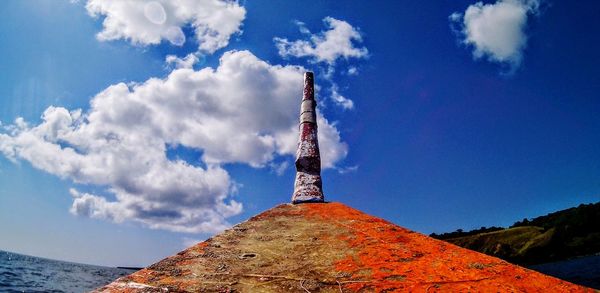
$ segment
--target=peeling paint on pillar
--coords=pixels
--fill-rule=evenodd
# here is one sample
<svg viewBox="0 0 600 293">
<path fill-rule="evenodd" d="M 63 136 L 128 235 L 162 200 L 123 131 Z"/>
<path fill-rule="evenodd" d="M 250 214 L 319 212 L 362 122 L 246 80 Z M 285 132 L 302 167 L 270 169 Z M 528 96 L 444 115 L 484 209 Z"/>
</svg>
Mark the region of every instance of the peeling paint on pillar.
<svg viewBox="0 0 600 293">
<path fill-rule="evenodd" d="M 316 104 L 314 96 L 314 80 L 312 71 L 304 73 L 304 88 L 300 114 L 300 137 L 296 157 L 296 174 L 294 190 L 292 198 L 292 203 L 313 202 L 323 202 L 324 198 L 322 190 L 321 168 L 321 164 L 317 133 Z"/>
</svg>

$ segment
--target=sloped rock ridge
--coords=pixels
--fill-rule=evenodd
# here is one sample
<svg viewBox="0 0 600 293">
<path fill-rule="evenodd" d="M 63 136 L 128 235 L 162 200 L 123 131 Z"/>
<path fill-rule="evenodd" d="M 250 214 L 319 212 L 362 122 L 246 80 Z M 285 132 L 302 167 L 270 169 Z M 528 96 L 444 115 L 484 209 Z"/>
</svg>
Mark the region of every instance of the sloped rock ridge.
<svg viewBox="0 0 600 293">
<path fill-rule="evenodd" d="M 120 278 L 94 292 L 598 292 L 593 290 L 535 272 L 502 260 L 431 238 L 361 212 L 340 203 L 304 203 L 279 205 L 209 239 L 128 276 Z"/>
</svg>

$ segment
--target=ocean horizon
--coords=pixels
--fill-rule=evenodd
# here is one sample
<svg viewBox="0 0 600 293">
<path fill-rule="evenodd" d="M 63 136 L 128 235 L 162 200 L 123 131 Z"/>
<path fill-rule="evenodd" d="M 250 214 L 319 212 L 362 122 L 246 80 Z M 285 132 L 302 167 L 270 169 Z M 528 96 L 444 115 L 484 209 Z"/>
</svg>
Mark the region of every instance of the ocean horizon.
<svg viewBox="0 0 600 293">
<path fill-rule="evenodd" d="M 129 269 L 83 264 L 65 261 L 55 260 L 0 250 L 0 292 L 86 292 L 105 285 L 122 276 L 130 274 L 136 270 Z"/>
</svg>

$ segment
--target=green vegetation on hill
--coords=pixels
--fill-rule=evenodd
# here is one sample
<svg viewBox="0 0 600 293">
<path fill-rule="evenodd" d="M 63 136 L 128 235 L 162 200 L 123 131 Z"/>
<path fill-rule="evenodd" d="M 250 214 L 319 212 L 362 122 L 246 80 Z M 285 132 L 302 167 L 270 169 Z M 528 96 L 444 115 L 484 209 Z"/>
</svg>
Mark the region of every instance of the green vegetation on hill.
<svg viewBox="0 0 600 293">
<path fill-rule="evenodd" d="M 504 259 L 519 264 L 533 264 L 565 259 L 567 258 L 592 254 L 600 252 L 600 202 L 593 204 L 582 204 L 577 207 L 567 209 L 531 219 L 524 219 L 515 223 L 507 229 L 497 227 L 485 228 L 465 232 L 460 229 L 456 231 L 439 235 L 431 234 L 434 238 L 441 239 L 460 246 Z"/>
</svg>

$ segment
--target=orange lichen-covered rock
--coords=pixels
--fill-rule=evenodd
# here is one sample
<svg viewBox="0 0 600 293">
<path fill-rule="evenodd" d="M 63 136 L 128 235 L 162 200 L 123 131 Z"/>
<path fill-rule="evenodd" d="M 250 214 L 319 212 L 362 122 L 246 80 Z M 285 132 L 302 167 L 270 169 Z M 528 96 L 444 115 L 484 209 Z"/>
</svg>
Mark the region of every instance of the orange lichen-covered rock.
<svg viewBox="0 0 600 293">
<path fill-rule="evenodd" d="M 101 292 L 456 292 L 595 292 L 590 289 L 535 272 L 480 253 L 468 250 L 406 229 L 338 203 L 309 203 L 297 205 L 284 204 L 267 211 L 216 236 L 133 274 L 122 278 L 96 291 Z"/>
</svg>

